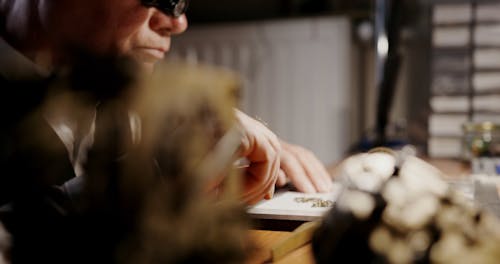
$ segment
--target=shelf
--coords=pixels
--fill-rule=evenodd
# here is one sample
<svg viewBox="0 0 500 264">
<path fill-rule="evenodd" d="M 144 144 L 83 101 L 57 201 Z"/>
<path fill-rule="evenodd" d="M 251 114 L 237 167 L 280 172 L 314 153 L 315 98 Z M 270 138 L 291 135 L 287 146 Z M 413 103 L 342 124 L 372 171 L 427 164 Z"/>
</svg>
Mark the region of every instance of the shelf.
<svg viewBox="0 0 500 264">
<path fill-rule="evenodd" d="M 460 129 L 451 131 L 450 123 L 455 128 L 459 128 L 460 124 L 471 117 L 475 120 L 484 121 L 500 121 L 500 20 L 494 16 L 495 10 L 500 10 L 500 2 L 487 0 L 435 0 L 431 2 L 431 9 L 439 5 L 440 10 L 437 17 L 433 17 L 431 23 L 431 41 L 430 80 L 429 84 L 430 90 L 429 104 L 431 111 L 428 118 L 429 126 L 428 143 L 437 138 L 449 138 L 460 134 Z M 490 11 L 485 4 L 495 3 Z M 486 18 L 476 17 L 481 14 L 485 14 Z M 441 99 L 435 97 L 446 97 Z"/>
</svg>

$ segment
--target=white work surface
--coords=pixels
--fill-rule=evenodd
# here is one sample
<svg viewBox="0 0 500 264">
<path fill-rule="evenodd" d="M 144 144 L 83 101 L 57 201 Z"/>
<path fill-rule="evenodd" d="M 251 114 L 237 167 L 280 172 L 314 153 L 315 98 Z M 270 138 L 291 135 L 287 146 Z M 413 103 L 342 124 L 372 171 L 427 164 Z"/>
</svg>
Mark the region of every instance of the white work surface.
<svg viewBox="0 0 500 264">
<path fill-rule="evenodd" d="M 278 191 L 271 200 L 264 200 L 255 205 L 248 208 L 247 212 L 252 218 L 261 219 L 291 220 L 302 221 L 313 221 L 321 218 L 332 207 L 313 207 L 312 202 L 308 202 L 300 203 L 295 201 L 296 198 L 318 198 L 324 200 L 329 200 L 335 202 L 342 189 L 342 185 L 335 183 L 332 191 L 328 193 L 307 194 L 293 191 Z"/>
</svg>

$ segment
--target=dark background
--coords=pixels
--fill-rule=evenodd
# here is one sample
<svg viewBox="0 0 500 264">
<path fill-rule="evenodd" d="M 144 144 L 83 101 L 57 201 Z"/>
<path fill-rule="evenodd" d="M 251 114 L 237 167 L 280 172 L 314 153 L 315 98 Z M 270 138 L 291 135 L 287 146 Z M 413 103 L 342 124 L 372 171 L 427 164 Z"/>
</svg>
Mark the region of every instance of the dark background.
<svg viewBox="0 0 500 264">
<path fill-rule="evenodd" d="M 191 0 L 189 9 L 187 13 L 191 24 L 218 22 L 228 22 L 284 18 L 321 15 L 336 14 L 349 14 L 357 17 L 369 15 L 373 1 L 369 0 L 278 0 Z"/>
</svg>

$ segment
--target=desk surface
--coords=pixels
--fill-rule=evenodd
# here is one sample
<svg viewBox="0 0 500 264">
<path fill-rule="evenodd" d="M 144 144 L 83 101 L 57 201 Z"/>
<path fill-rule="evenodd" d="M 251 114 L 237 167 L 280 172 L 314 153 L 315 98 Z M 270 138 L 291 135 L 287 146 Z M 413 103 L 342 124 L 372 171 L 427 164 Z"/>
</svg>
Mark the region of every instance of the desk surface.
<svg viewBox="0 0 500 264">
<path fill-rule="evenodd" d="M 249 233 L 251 240 L 255 243 L 257 247 L 256 252 L 252 255 L 250 259 L 247 263 L 249 264 L 266 263 L 270 258 L 270 252 L 272 247 L 284 239 L 285 239 L 291 235 L 291 232 L 276 231 L 254 230 L 250 230 Z M 305 264 L 314 263 L 314 259 L 313 259 L 311 246 L 312 245 L 308 244 L 290 253 L 283 258 L 274 263 L 283 263 L 291 264 L 295 263 L 299 264 Z"/>
<path fill-rule="evenodd" d="M 257 246 L 257 251 L 253 254 L 247 263 L 264 263 L 269 259 L 271 250 L 272 247 L 292 234 L 290 232 L 259 230 L 252 230 L 248 232 L 251 238 Z M 454 160 L 438 159 L 434 160 L 426 159 L 426 161 L 438 168 L 450 177 L 462 177 L 470 174 L 470 167 L 465 163 Z M 305 264 L 314 263 L 314 258 L 313 260 L 311 245 L 308 244 L 294 251 L 275 263 L 298 263 Z M 329 170 L 334 176 L 337 169 L 337 165 L 329 166 Z"/>
</svg>

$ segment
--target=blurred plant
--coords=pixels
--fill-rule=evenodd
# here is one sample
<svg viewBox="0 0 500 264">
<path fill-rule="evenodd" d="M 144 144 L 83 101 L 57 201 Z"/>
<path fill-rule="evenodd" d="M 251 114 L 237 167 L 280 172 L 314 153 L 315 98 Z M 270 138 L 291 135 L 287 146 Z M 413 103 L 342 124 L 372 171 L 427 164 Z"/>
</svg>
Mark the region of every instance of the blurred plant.
<svg viewBox="0 0 500 264">
<path fill-rule="evenodd" d="M 239 82 L 233 74 L 219 70 L 198 66 L 177 65 L 171 64 L 160 67 L 152 79 L 146 81 L 145 90 L 136 98 L 132 108 L 141 119 L 142 129 L 141 143 L 133 146 L 134 154 L 125 165 L 125 176 L 130 180 L 124 189 L 136 189 L 138 177 L 144 179 L 143 158 L 153 156 L 161 176 L 160 184 L 147 184 L 139 192 L 144 197 L 140 213 L 139 227 L 135 234 L 123 244 L 119 251 L 120 259 L 125 263 L 242 263 L 251 245 L 246 238 L 247 222 L 243 205 L 239 203 L 240 189 L 240 175 L 232 166 L 236 159 L 235 155 L 239 146 L 240 136 L 233 123 L 233 108 L 236 102 Z"/>
<path fill-rule="evenodd" d="M 95 116 L 92 126 L 93 141 L 85 159 L 83 176 L 75 178 L 75 182 L 80 181 L 83 187 L 71 200 L 73 209 L 66 213 L 60 225 L 50 227 L 59 234 L 45 240 L 47 244 L 59 245 L 61 251 L 68 250 L 65 255 L 79 257 L 82 263 L 97 261 L 107 263 L 241 263 L 252 248 L 246 235 L 249 222 L 240 199 L 240 175 L 233 166 L 240 141 L 240 135 L 233 123 L 235 106 L 238 100 L 239 78 L 232 72 L 206 66 L 193 66 L 182 64 L 165 64 L 158 67 L 153 75 L 138 75 L 134 65 L 125 60 L 84 58 L 74 67 L 65 69 L 52 85 L 42 109 L 46 112 L 72 112 L 81 117 Z M 53 142 L 45 142 L 45 149 L 50 149 Z"/>
</svg>

